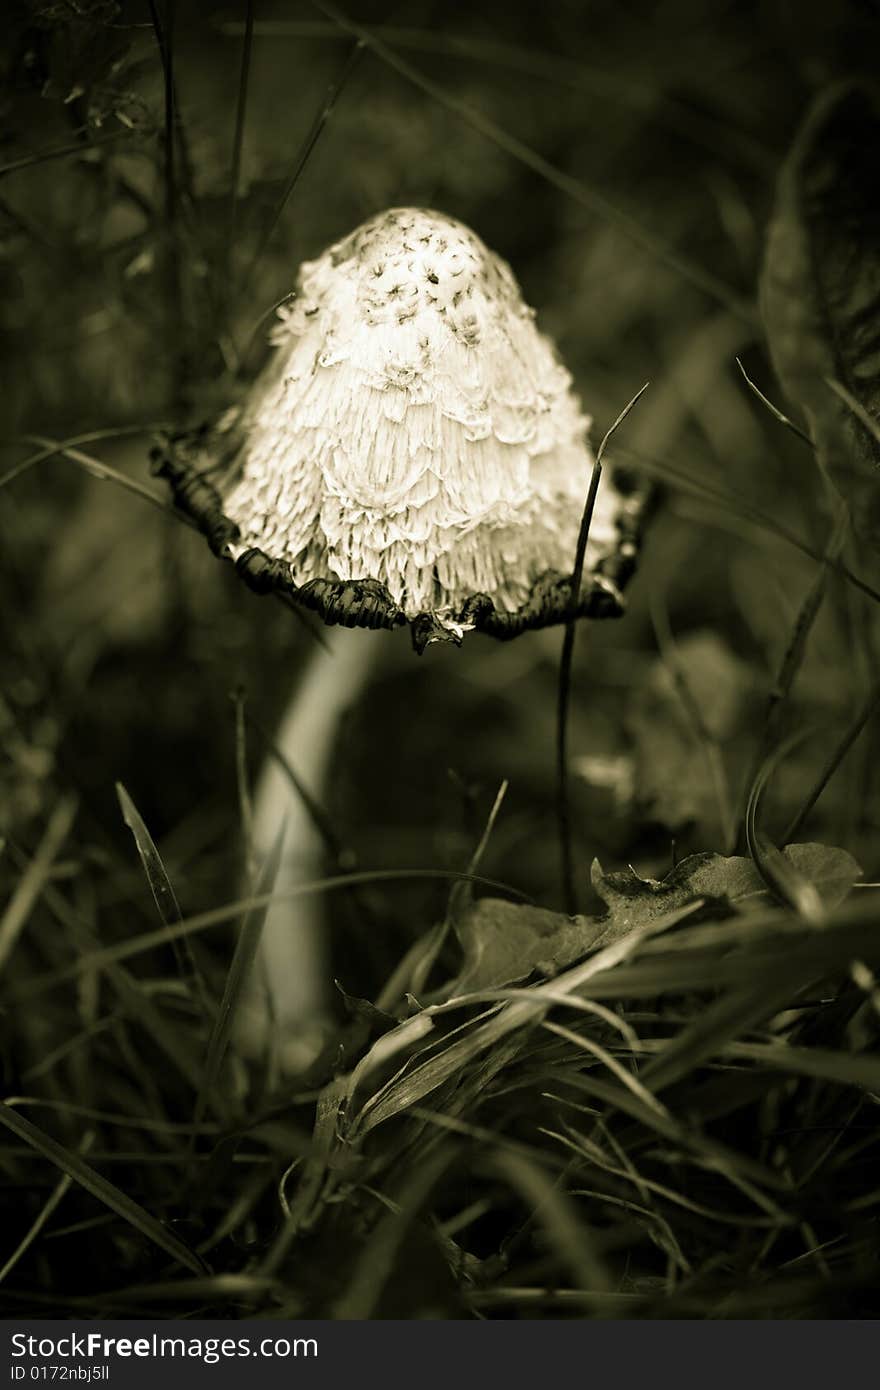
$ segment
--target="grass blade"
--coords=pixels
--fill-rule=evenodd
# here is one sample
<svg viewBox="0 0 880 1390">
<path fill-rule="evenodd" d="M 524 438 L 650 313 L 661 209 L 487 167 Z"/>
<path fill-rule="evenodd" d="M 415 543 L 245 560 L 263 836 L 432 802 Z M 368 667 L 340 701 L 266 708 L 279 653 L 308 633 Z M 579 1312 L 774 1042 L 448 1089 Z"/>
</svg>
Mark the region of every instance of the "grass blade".
<svg viewBox="0 0 880 1390">
<path fill-rule="evenodd" d="M 537 151 L 503 129 L 488 116 L 425 76 L 372 31 L 354 22 L 326 0 L 311 0 L 315 7 L 377 55 L 384 63 L 476 130 L 499 149 L 527 167 L 572 200 L 615 227 L 639 249 L 752 326 L 758 321 L 754 307 L 698 264 L 684 257 L 648 232 L 637 219 L 610 202 L 604 195 L 550 163 Z"/>
<path fill-rule="evenodd" d="M 816 782 L 803 804 L 787 828 L 784 837 L 785 843 L 790 843 L 797 837 L 805 821 L 845 757 L 868 723 L 880 707 L 880 682 L 871 692 L 858 715 L 831 753 Z"/>
<path fill-rule="evenodd" d="M 216 1085 L 229 1042 L 237 1008 L 240 1002 L 254 960 L 269 904 L 270 890 L 277 876 L 286 830 L 285 821 L 279 829 L 274 845 L 262 867 L 256 887 L 255 897 L 259 905 L 248 911 L 241 926 L 226 981 L 223 995 L 207 1049 L 202 1085 L 197 1100 L 193 1123 L 199 1125 L 209 1103 L 216 1100 Z M 225 1106 L 214 1107 L 223 1115 Z"/>
<path fill-rule="evenodd" d="M 804 431 L 778 408 L 768 398 L 748 375 L 740 357 L 736 356 L 735 360 L 748 388 L 778 422 L 793 433 L 812 450 L 814 446 L 808 434 Z"/>
<path fill-rule="evenodd" d="M 0 921 L 0 970 L 10 954 L 46 882 L 55 859 L 71 830 L 76 812 L 76 800 L 72 797 L 66 797 L 59 802 L 52 815 L 42 840 L 33 859 L 23 874 Z"/>
<path fill-rule="evenodd" d="M 22 472 L 47 458 L 59 456 L 69 460 L 100 481 L 110 481 L 152 505 L 165 514 L 184 523 L 194 530 L 198 529 L 195 522 L 184 513 L 165 502 L 149 488 L 90 455 L 70 446 L 66 442 L 35 435 L 27 435 L 24 442 L 40 445 L 40 453 L 31 456 L 15 467 L 0 480 L 0 486 L 13 480 Z"/>
<path fill-rule="evenodd" d="M 227 255 L 227 271 L 234 255 L 237 215 L 245 123 L 248 97 L 254 25 L 255 0 L 246 0 L 246 17 L 242 53 L 234 135 L 230 187 L 230 210 Z"/>
<path fill-rule="evenodd" d="M 450 891 L 445 917 L 440 923 L 410 947 L 393 971 L 377 998 L 377 1007 L 392 1010 L 407 990 L 419 998 L 447 939 L 450 928 L 455 927 L 459 918 L 473 900 L 474 877 L 454 881 Z M 468 866 L 467 875 L 475 876 L 483 858 L 508 789 L 508 782 L 505 778 L 501 784 L 483 832 Z"/>
<path fill-rule="evenodd" d="M 802 730 L 784 742 L 766 758 L 755 779 L 749 796 L 745 819 L 745 835 L 748 851 L 765 883 L 774 895 L 790 905 L 807 921 L 814 925 L 822 924 L 826 914 L 819 894 L 814 884 L 805 878 L 757 825 L 757 813 L 762 795 L 771 775 L 779 763 L 792 748 L 804 740 L 805 735 Z"/>
<path fill-rule="evenodd" d="M 160 1248 L 194 1274 L 201 1275 L 210 1272 L 202 1260 L 156 1218 L 101 1175 L 80 1156 L 56 1141 L 0 1100 L 0 1123 L 40 1155 L 47 1159 Z"/>
<path fill-rule="evenodd" d="M 826 378 L 827 385 L 848 407 L 873 438 L 880 444 L 880 427 L 862 403 L 840 382 L 830 378 Z"/>
<path fill-rule="evenodd" d="M 783 725 L 783 719 L 795 680 L 804 660 L 807 644 L 814 627 L 826 594 L 831 568 L 840 555 L 849 529 L 849 511 L 843 504 L 826 547 L 824 560 L 813 580 L 800 606 L 778 671 L 768 696 L 763 732 L 756 749 L 752 772 L 746 787 L 753 785 L 763 762 L 780 737 Z"/>
<path fill-rule="evenodd" d="M 359 40 L 353 46 L 337 79 L 330 84 L 325 99 L 308 132 L 299 150 L 293 169 L 276 206 L 272 213 L 244 276 L 240 292 L 244 294 L 257 267 L 271 240 L 288 200 L 301 176 L 332 114 L 337 102 L 363 51 L 363 45 Z"/>
<path fill-rule="evenodd" d="M 131 831 L 161 920 L 166 926 L 181 921 L 182 916 L 174 891 L 160 855 L 144 822 L 122 782 L 116 782 L 116 792 L 125 822 Z"/>
<path fill-rule="evenodd" d="M 32 468 L 66 449 L 80 445 L 112 439 L 130 437 L 157 432 L 170 428 L 168 422 L 157 422 L 150 424 L 113 427 L 90 431 L 86 433 L 73 436 L 58 442 L 51 442 L 36 453 L 30 455 L 0 476 L 0 488 L 4 487 Z M 32 438 L 25 437 L 23 443 L 33 442 Z"/>
<path fill-rule="evenodd" d="M 596 1239 L 579 1217 L 579 1208 L 537 1163 L 520 1151 L 500 1148 L 493 1157 L 493 1164 L 512 1187 L 519 1192 L 532 1213 L 531 1220 L 536 1220 L 544 1229 L 548 1239 L 558 1250 L 567 1264 L 578 1287 L 585 1293 L 611 1291 L 614 1278 L 598 1251 Z"/>
<path fill-rule="evenodd" d="M 630 462 L 641 471 L 721 512 L 726 520 L 736 517 L 785 543 L 802 554 L 820 563 L 825 562 L 848 582 L 876 602 L 880 603 L 880 592 L 851 570 L 840 560 L 828 561 L 823 553 L 780 522 L 764 513 L 741 496 L 704 480 L 698 480 L 664 459 L 649 456 L 642 451 L 617 447 L 615 453 L 620 462 Z"/>
<path fill-rule="evenodd" d="M 442 1050 L 400 1072 L 363 1104 L 352 1123 L 350 1134 L 364 1133 L 418 1102 L 458 1073 L 475 1058 L 507 1036 L 541 1020 L 560 992 L 575 991 L 591 980 L 591 994 L 595 988 L 595 977 L 606 971 L 613 977 L 620 964 L 652 935 L 666 931 L 703 905 L 699 899 L 692 904 L 655 919 L 646 927 L 634 930 L 553 979 L 547 986 L 534 986 L 527 999 L 516 999 L 488 1017 L 482 1015 L 455 1031 L 462 1034 L 453 1041 L 447 1039 Z M 419 1013 L 381 1038 L 351 1074 L 349 1081 L 349 1103 L 355 1093 L 359 1080 L 370 1068 L 370 1059 L 378 1050 L 384 1057 L 394 1046 L 395 1040 L 426 1018 L 430 1019 L 469 1002 L 467 995 Z"/>
<path fill-rule="evenodd" d="M 64 1174 L 46 1201 L 35 1219 L 15 1249 L 0 1269 L 0 1284 L 4 1281 L 37 1238 L 72 1185 L 73 1179 L 69 1174 Z M 87 1131 L 80 1147 L 81 1153 L 85 1153 L 92 1144 L 94 1137 L 94 1131 Z"/>
<path fill-rule="evenodd" d="M 14 990 L 14 996 L 19 1000 L 36 996 L 79 975 L 85 970 L 99 968 L 112 961 L 122 960 L 167 944 L 172 941 L 230 922 L 242 913 L 265 907 L 282 898 L 289 901 L 324 892 L 349 889 L 352 885 L 385 882 L 431 881 L 461 879 L 471 877 L 453 870 L 393 869 L 389 870 L 363 870 L 306 882 L 281 894 L 262 892 L 205 912 L 175 924 L 87 952 L 70 964 L 48 972 Z M 506 894 L 518 900 L 529 901 L 526 895 L 504 883 L 481 876 L 473 876 L 474 883 Z"/>
<path fill-rule="evenodd" d="M 792 1002 L 798 994 L 816 975 L 815 967 L 769 974 L 756 984 L 729 991 L 702 1013 L 643 1068 L 641 1075 L 645 1085 L 655 1092 L 680 1080 L 704 1062 L 717 1055 L 734 1039 Z"/>
<path fill-rule="evenodd" d="M 880 1058 L 871 1055 L 847 1053 L 824 1049 L 794 1047 L 783 1044 L 764 1044 L 737 1042 L 725 1049 L 726 1054 L 736 1058 L 745 1058 L 759 1063 L 768 1070 L 778 1069 L 817 1079 L 859 1088 L 880 1094 Z"/>
<path fill-rule="evenodd" d="M 122 782 L 116 782 L 116 790 L 125 823 L 131 831 L 160 917 L 166 927 L 180 923 L 183 918 L 174 890 L 158 850 L 144 822 Z M 190 975 L 197 983 L 203 1006 L 208 1002 L 206 986 L 188 937 L 171 940 L 180 975 L 184 980 Z"/>
<path fill-rule="evenodd" d="M 418 1218 L 430 1194 L 447 1168 L 453 1163 L 455 1154 L 451 1144 L 442 1147 L 407 1177 L 399 1199 L 377 1225 L 354 1267 L 347 1283 L 333 1307 L 333 1320 L 364 1321 L 382 1317 L 381 1299 L 389 1280 L 400 1270 L 402 1250 L 409 1230 Z"/>
<path fill-rule="evenodd" d="M 93 137 L 86 142 L 79 142 L 55 147 L 24 156 L 0 166 L 0 177 L 55 159 L 77 154 L 88 155 L 91 150 L 97 147 L 112 144 L 131 136 L 131 132 L 126 128 Z"/>
</svg>

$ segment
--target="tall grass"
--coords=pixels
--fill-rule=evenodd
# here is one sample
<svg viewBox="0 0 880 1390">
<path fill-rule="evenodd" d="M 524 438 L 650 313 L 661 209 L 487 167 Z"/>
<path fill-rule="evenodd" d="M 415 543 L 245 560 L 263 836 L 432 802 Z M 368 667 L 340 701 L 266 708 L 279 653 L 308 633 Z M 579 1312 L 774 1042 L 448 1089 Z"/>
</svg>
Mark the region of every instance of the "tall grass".
<svg viewBox="0 0 880 1390">
<path fill-rule="evenodd" d="M 754 296 L 776 169 L 814 82 L 864 67 L 877 24 L 865 10 L 791 22 L 775 7 L 563 5 L 451 17 L 432 4 L 409 27 L 388 25 L 372 5 L 272 14 L 162 5 L 14 6 L 8 41 L 12 123 L 0 171 L 8 352 L 7 443 L 0 474 L 2 833 L 0 935 L 0 1307 L 7 1316 L 838 1318 L 877 1315 L 877 1018 L 877 562 L 848 525 L 771 374 Z M 530 634 L 505 647 L 478 638 L 418 661 L 393 637 L 374 685 L 343 731 L 323 823 L 331 875 L 300 890 L 325 896 L 339 1000 L 321 1047 L 294 1076 L 236 1049 L 234 1022 L 274 877 L 249 878 L 248 775 L 315 639 L 286 609 L 248 594 L 172 511 L 146 464 L 153 431 L 215 417 L 258 370 L 267 308 L 289 296 L 295 265 L 383 204 L 437 205 L 467 221 L 511 261 L 597 421 L 613 419 L 639 379 L 654 383 L 607 453 L 659 482 L 657 506 L 626 618 L 570 640 L 567 833 L 578 895 L 598 854 L 588 917 L 561 917 L 553 746 L 560 634 Z M 842 849 L 781 853 L 792 838 Z"/>
</svg>

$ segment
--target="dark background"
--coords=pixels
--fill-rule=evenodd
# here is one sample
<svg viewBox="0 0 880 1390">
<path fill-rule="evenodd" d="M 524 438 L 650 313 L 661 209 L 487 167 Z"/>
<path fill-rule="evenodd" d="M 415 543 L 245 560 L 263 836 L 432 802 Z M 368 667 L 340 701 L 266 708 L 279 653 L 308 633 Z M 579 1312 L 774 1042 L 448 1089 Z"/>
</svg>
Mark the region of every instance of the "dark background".
<svg viewBox="0 0 880 1390">
<path fill-rule="evenodd" d="M 246 4 L 158 6 L 173 59 L 179 125 L 169 181 L 162 62 L 148 5 L 14 2 L 6 6 L 0 154 L 0 312 L 3 324 L 3 475 L 49 441 L 100 433 L 79 447 L 167 501 L 147 462 L 156 428 L 214 418 L 258 371 L 272 306 L 292 289 L 297 266 L 385 205 L 431 205 L 462 219 L 508 261 L 574 377 L 598 438 L 646 379 L 652 383 L 611 449 L 659 483 L 656 508 L 624 619 L 579 630 L 571 732 L 578 887 L 586 907 L 590 860 L 662 877 L 676 853 L 735 848 L 748 784 L 765 754 L 768 700 L 817 564 L 778 534 L 781 525 L 821 553 L 831 530 L 829 499 L 811 452 L 751 395 L 734 359 L 780 405 L 756 302 L 777 171 L 810 98 L 831 80 L 875 71 L 880 10 L 875 3 L 617 3 L 351 5 L 348 12 L 446 95 L 444 101 L 366 50 L 351 64 L 352 38 L 308 3 L 258 3 L 236 199 L 231 189 Z M 30 467 L 0 489 L 0 890 L 11 895 L 63 796 L 77 798 L 75 832 L 52 874 L 102 941 L 152 928 L 156 915 L 113 789 L 123 781 L 156 841 L 185 914 L 217 907 L 241 889 L 243 860 L 232 692 L 243 690 L 249 716 L 271 732 L 310 656 L 313 638 L 286 608 L 253 594 L 176 518 L 61 456 Z M 554 812 L 554 717 L 561 628 L 500 644 L 479 636 L 414 657 L 406 633 L 384 634 L 372 684 L 344 723 L 326 801 L 338 837 L 366 868 L 465 869 L 502 778 L 511 786 L 481 869 L 553 908 L 561 905 Z M 761 814 L 776 840 L 877 675 L 877 626 L 868 600 L 834 575 L 772 746 L 796 729 L 806 733 L 774 775 Z M 442 915 L 448 886 L 426 882 L 369 887 L 371 927 L 340 900 L 334 908 L 334 969 L 350 993 L 371 998 L 405 945 Z M 845 847 L 877 878 L 877 734 L 868 729 L 823 796 L 802 837 Z M 40 1069 L 89 1023 L 87 997 L 0 1015 L 0 1058 L 6 1083 L 66 1094 L 66 1076 Z M 13 982 L 70 957 L 66 928 L 41 903 L 5 968 Z M 108 1061 L 102 1100 L 115 1109 L 156 1084 L 133 1060 L 123 1080 Z M 218 932 L 199 946 L 221 989 L 231 939 Z M 344 83 L 293 188 L 289 185 L 322 107 L 344 73 Z M 876 585 L 876 562 L 851 540 L 846 563 Z M 253 729 L 246 748 L 251 775 L 259 769 L 262 747 Z"/>
<path fill-rule="evenodd" d="M 734 493 L 820 547 L 829 527 L 813 460 L 750 396 L 733 361 L 737 353 L 771 397 L 776 394 L 759 327 L 667 265 L 668 254 L 713 277 L 734 301 L 753 304 L 777 167 L 811 93 L 832 78 L 872 67 L 878 15 L 871 4 L 615 4 L 359 6 L 355 18 L 379 25 L 396 52 L 450 95 L 578 183 L 583 202 L 559 189 L 369 51 L 356 60 L 296 185 L 278 208 L 313 122 L 351 55 L 351 41 L 309 4 L 258 5 L 235 213 L 229 192 L 245 7 L 177 4 L 172 39 L 180 128 L 171 232 L 162 148 L 163 74 L 149 11 L 136 5 L 15 3 L 7 33 L 0 212 L 7 466 L 26 456 L 15 435 L 71 436 L 81 432 L 212 417 L 259 366 L 266 332 L 257 322 L 292 286 L 297 265 L 385 204 L 429 204 L 462 218 L 511 263 L 544 329 L 553 335 L 600 433 L 645 379 L 653 384 L 619 438 L 620 446 Z M 193 907 L 228 889 L 229 849 L 238 834 L 231 690 L 244 685 L 251 711 L 270 729 L 307 655 L 310 640 L 282 608 L 251 596 L 184 527 L 57 457 L 6 487 L 2 499 L 3 735 L 8 754 L 4 826 L 27 841 L 62 785 L 75 787 L 95 847 L 125 846 L 112 784 L 122 779 L 171 862 L 182 894 Z M 584 856 L 657 868 L 668 861 L 670 830 L 685 848 L 723 847 L 716 779 L 692 720 L 658 669 L 651 612 L 666 611 L 710 735 L 719 737 L 734 809 L 754 751 L 753 727 L 812 571 L 812 563 L 718 504 L 699 502 L 672 487 L 652 528 L 626 620 L 581 634 L 572 743 L 575 758 L 637 754 L 635 769 L 620 765 L 621 797 L 578 779 L 578 838 Z M 415 659 L 400 634 L 345 736 L 333 797 L 341 831 L 367 865 L 462 866 L 502 777 L 512 785 L 486 868 L 552 901 L 557 890 L 551 815 L 553 696 L 559 634 L 552 630 L 503 646 L 481 638 Z M 797 690 L 796 722 L 845 719 L 852 702 L 850 625 L 861 601 L 837 592 L 815 634 Z M 822 806 L 836 838 L 859 850 L 853 767 Z M 148 435 L 82 446 L 147 484 Z M 638 245 L 615 213 L 634 222 Z"/>
</svg>

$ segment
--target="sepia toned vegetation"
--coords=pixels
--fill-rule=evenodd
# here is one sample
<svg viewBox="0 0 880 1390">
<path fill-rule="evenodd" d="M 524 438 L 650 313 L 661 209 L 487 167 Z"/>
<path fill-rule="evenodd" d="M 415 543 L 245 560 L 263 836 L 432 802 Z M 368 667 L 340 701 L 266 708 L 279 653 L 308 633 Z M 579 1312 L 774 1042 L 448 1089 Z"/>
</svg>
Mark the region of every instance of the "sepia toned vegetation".
<svg viewBox="0 0 880 1390">
<path fill-rule="evenodd" d="M 877 1316 L 878 1231 L 880 696 L 880 197 L 873 161 L 880 125 L 873 71 L 880 12 L 873 0 L 826 6 L 556 0 L 544 6 L 349 3 L 12 0 L 4 38 L 0 213 L 4 426 L 0 476 L 0 1310 L 4 1315 L 273 1318 L 863 1318 Z M 327 634 L 312 616 L 249 590 L 184 518 L 149 461 L 158 440 L 218 419 L 248 391 L 300 264 L 386 206 L 434 207 L 465 222 L 508 262 L 573 377 L 597 444 L 648 380 L 650 385 L 608 441 L 607 465 L 633 471 L 653 490 L 639 564 L 620 620 L 576 624 L 565 749 L 574 903 L 560 873 L 557 711 L 564 624 L 498 642 L 478 632 L 415 655 L 406 631 L 375 632 L 372 676 L 339 725 L 326 787 L 306 789 L 325 852 L 317 873 L 288 891 L 291 922 L 308 909 L 326 935 L 326 1018 L 291 1061 L 269 1023 L 258 1051 L 241 1046 L 238 1025 L 278 863 L 252 854 L 253 789 L 283 712 Z"/>
</svg>

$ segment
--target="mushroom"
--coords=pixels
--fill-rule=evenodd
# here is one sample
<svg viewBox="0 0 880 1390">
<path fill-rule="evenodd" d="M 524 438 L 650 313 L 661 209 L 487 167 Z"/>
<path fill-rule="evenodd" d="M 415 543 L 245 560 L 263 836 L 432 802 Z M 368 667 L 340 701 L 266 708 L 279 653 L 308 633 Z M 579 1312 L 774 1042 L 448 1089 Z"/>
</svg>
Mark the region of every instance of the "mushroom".
<svg viewBox="0 0 880 1390">
<path fill-rule="evenodd" d="M 157 462 L 180 504 L 255 590 L 281 592 L 333 623 L 374 628 L 409 624 L 417 652 L 433 641 L 458 641 L 473 628 L 503 639 L 567 619 L 570 575 L 591 455 L 587 441 L 589 423 L 549 339 L 539 331 L 508 266 L 463 224 L 438 212 L 403 208 L 380 213 L 300 269 L 298 295 L 278 312 L 273 355 L 240 410 L 228 413 L 214 430 L 174 437 Z M 613 617 L 622 611 L 622 591 L 634 565 L 642 500 L 638 494 L 606 482 L 594 511 L 578 615 Z"/>
<path fill-rule="evenodd" d="M 340 627 L 391 628 L 408 625 L 416 652 L 437 641 L 458 643 L 473 629 L 504 639 L 577 616 L 610 617 L 621 614 L 623 590 L 635 564 L 643 497 L 617 475 L 601 488 L 594 508 L 579 598 L 570 604 L 570 578 L 592 455 L 587 440 L 589 424 L 549 338 L 539 331 L 509 267 L 464 224 L 439 212 L 399 207 L 378 214 L 300 269 L 296 296 L 277 311 L 272 357 L 241 405 L 213 427 L 167 439 L 156 463 L 182 508 L 253 589 L 283 595 Z M 340 673 L 351 696 L 364 680 L 370 647 L 361 642 L 358 656 L 335 662 L 320 652 L 304 698 L 324 719 L 298 720 L 295 702 L 283 725 L 281 751 L 295 767 L 307 753 L 318 781 L 323 776 L 341 710 Z M 316 925 L 299 912 L 300 947 L 294 943 L 286 907 L 271 910 L 263 932 L 264 972 L 282 1030 L 312 1011 L 292 983 L 296 953 L 313 961 L 309 993 L 322 972 L 314 960 Z M 266 854 L 290 792 L 277 769 L 267 769 L 256 795 L 254 853 Z M 315 851 L 305 812 L 292 808 L 287 844 L 305 851 L 281 873 L 295 878 L 307 869 Z"/>
</svg>

